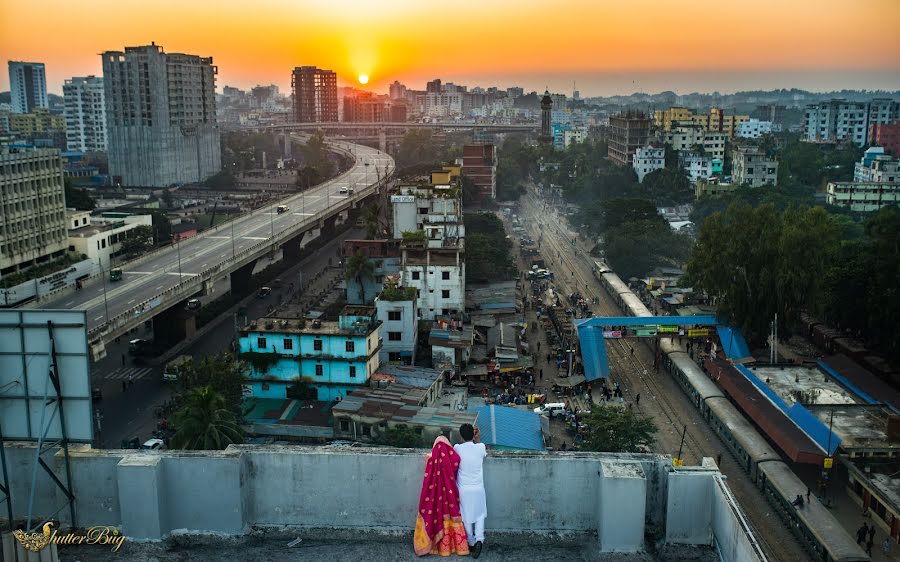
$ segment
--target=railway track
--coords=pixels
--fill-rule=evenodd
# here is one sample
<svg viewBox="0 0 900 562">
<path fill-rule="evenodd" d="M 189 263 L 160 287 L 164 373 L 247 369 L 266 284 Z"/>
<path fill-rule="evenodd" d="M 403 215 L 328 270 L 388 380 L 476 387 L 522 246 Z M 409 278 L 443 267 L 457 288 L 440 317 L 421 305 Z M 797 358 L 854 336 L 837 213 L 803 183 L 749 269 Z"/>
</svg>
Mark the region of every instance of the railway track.
<svg viewBox="0 0 900 562">
<path fill-rule="evenodd" d="M 727 452 L 727 448 L 694 408 L 686 403 L 687 399 L 674 380 L 656 373 L 651 360 L 649 364 L 641 357 L 650 354 L 648 349 L 636 345 L 634 357 L 622 340 L 609 340 L 616 343 L 606 346 L 613 368 L 613 380 L 619 379 L 626 397 L 633 400 L 635 393 L 641 392 L 642 398 L 649 397 L 656 408 L 640 407 L 641 411 L 650 415 L 661 427 L 677 428 L 677 439 L 680 444 L 682 428 L 688 426 L 683 456 L 688 464 L 698 464 L 703 457 L 721 458 L 720 469 L 727 477 L 729 485 L 739 501 L 760 543 L 770 560 L 791 560 L 797 562 L 811 560 L 808 553 L 770 508 L 748 476 Z M 590 273 L 593 264 L 589 257 L 571 244 L 572 235 L 561 228 L 555 217 L 542 210 L 533 196 L 529 194 L 524 199 L 529 225 L 541 225 L 541 230 L 530 229 L 534 240 L 542 233 L 541 251 L 556 274 L 554 284 L 567 289 L 566 295 L 577 292 L 588 298 L 599 297 L 599 304 L 591 307 L 593 314 L 620 317 L 622 313 Z M 678 447 L 672 431 L 657 443 L 658 452 L 676 455 Z"/>
</svg>

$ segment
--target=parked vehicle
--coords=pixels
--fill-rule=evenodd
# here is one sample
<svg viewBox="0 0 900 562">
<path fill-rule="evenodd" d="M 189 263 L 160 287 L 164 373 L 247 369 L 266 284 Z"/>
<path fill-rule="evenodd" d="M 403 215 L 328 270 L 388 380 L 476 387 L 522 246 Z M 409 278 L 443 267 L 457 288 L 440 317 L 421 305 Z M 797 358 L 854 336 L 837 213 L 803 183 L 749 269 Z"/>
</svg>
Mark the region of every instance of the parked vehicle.
<svg viewBox="0 0 900 562">
<path fill-rule="evenodd" d="M 166 448 L 165 443 L 162 439 L 154 438 L 146 441 L 139 447 L 143 450 L 163 450 Z"/>
<path fill-rule="evenodd" d="M 163 381 L 169 382 L 170 381 L 177 381 L 181 370 L 183 369 L 184 365 L 192 361 L 192 357 L 188 355 L 181 355 L 166 364 L 163 374 Z"/>
<path fill-rule="evenodd" d="M 534 409 L 534 413 L 542 415 L 546 415 L 551 418 L 555 415 L 562 414 L 565 409 L 565 403 L 547 403 Z"/>
</svg>

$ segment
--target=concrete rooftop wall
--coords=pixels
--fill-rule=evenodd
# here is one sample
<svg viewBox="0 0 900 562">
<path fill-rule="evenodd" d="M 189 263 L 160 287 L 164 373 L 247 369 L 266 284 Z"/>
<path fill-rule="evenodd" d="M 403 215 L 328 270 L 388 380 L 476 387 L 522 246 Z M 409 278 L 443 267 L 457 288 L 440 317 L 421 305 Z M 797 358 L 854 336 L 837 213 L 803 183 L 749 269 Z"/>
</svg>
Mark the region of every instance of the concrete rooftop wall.
<svg viewBox="0 0 900 562">
<path fill-rule="evenodd" d="M 95 451 L 85 447 L 73 451 L 71 466 L 78 525 L 113 525 L 134 539 L 159 539 L 174 530 L 241 534 L 253 527 L 282 526 L 316 529 L 356 529 L 386 533 L 409 532 L 413 529 L 424 468 L 424 451 L 376 448 L 348 448 L 242 445 L 215 452 L 179 452 Z M 658 455 L 492 452 L 484 463 L 488 514 L 486 532 L 568 535 L 596 534 L 602 551 L 641 550 L 645 533 L 661 541 L 684 544 L 711 544 L 714 530 L 719 543 L 727 544 L 731 552 L 744 554 L 746 544 L 728 497 L 714 494 L 716 470 L 701 470 L 689 475 L 673 472 L 668 458 Z M 25 517 L 35 449 L 30 445 L 13 444 L 6 447 L 15 516 Z M 34 512 L 39 517 L 54 516 L 69 524 L 68 508 L 58 511 L 66 498 L 40 470 Z M 61 452 L 48 452 L 43 457 L 65 482 Z M 667 531 L 666 513 L 677 510 Z M 691 511 L 690 519 L 677 515 Z"/>
</svg>

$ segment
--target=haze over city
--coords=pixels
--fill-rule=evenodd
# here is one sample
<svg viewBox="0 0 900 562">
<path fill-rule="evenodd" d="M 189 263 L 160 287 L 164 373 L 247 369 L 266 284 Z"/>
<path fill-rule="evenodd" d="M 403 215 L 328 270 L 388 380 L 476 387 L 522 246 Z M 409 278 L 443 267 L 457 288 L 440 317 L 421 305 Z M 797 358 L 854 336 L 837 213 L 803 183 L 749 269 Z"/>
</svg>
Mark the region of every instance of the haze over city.
<svg viewBox="0 0 900 562">
<path fill-rule="evenodd" d="M 900 89 L 900 44 L 896 32 L 900 3 L 894 0 L 761 0 L 677 2 L 670 0 L 647 0 L 637 8 L 632 2 L 572 0 L 559 1 L 507 0 L 446 2 L 351 0 L 320 1 L 262 0 L 250 4 L 229 0 L 211 5 L 171 0 L 144 2 L 46 0 L 39 10 L 24 2 L 3 2 L 0 8 L 0 53 L 9 60 L 42 60 L 47 66 L 48 90 L 60 94 L 62 81 L 70 75 L 101 74 L 98 52 L 155 41 L 170 51 L 212 56 L 219 69 L 218 84 L 240 87 L 274 83 L 286 91 L 290 85 L 290 67 L 311 63 L 337 71 L 340 84 L 353 85 L 358 75 L 368 74 L 372 90 L 383 91 L 393 79 L 416 86 L 440 74 L 448 82 L 504 86 L 519 85 L 531 90 L 571 91 L 573 80 L 584 96 L 673 90 L 679 93 L 796 87 L 818 91 L 851 88 L 863 82 L 871 89 Z M 103 22 L 75 33 L 71 27 L 88 13 L 103 14 Z M 9 89 L 8 76 L 0 75 L 0 90 Z"/>
</svg>

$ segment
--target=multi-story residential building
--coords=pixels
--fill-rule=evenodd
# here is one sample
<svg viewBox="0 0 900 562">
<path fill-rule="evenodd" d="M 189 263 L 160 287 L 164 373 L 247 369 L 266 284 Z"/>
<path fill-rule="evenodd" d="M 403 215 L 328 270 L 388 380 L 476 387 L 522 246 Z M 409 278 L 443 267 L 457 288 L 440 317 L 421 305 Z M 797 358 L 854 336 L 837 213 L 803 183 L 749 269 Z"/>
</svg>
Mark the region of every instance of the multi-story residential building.
<svg viewBox="0 0 900 562">
<path fill-rule="evenodd" d="M 648 140 L 651 120 L 645 114 L 635 111 L 629 111 L 609 118 L 608 149 L 609 158 L 622 165 L 632 166 L 633 162 L 633 157 L 636 150 L 646 145 Z"/>
<path fill-rule="evenodd" d="M 418 292 L 417 305 L 420 317 L 425 320 L 432 320 L 436 317 L 461 314 L 464 310 L 465 294 L 464 229 L 461 208 L 461 195 L 458 183 L 458 169 L 449 166 L 447 170 L 432 172 L 431 183 L 422 185 L 400 186 L 399 195 L 392 196 L 394 237 L 401 238 L 401 268 L 399 286 L 415 288 Z"/>
<path fill-rule="evenodd" d="M 858 212 L 874 212 L 886 206 L 895 206 L 900 204 L 900 182 L 829 182 L 826 191 L 827 204 L 846 208 Z"/>
<path fill-rule="evenodd" d="M 109 269 L 112 259 L 120 255 L 123 241 L 137 234 L 136 229 L 140 226 L 152 227 L 152 215 L 129 215 L 121 213 L 108 213 L 94 216 L 88 211 L 80 211 L 68 208 L 67 213 L 68 241 L 68 251 L 75 256 L 86 256 L 99 267 Z M 148 241 L 152 244 L 152 233 Z"/>
<path fill-rule="evenodd" d="M 31 113 L 38 108 L 49 108 L 46 83 L 45 67 L 43 63 L 14 61 L 8 61 L 8 67 L 10 84 L 11 108 L 13 113 Z"/>
<path fill-rule="evenodd" d="M 875 123 L 870 126 L 870 133 L 869 137 L 871 145 L 883 147 L 887 153 L 900 157 L 900 121 L 896 121 L 891 123 Z"/>
<path fill-rule="evenodd" d="M 215 78 L 217 70 L 212 58 L 178 53 L 166 53 L 154 43 L 148 46 L 126 47 L 124 51 L 109 51 L 102 54 L 103 75 L 110 176 L 123 185 L 161 187 L 190 182 L 200 182 L 222 170 L 219 131 L 216 120 Z"/>
<path fill-rule="evenodd" d="M 900 102 L 886 99 L 874 99 L 869 102 L 851 102 L 841 99 L 833 99 L 826 102 L 808 105 L 806 109 L 804 134 L 802 138 L 805 142 L 831 143 L 847 141 L 862 147 L 869 143 L 869 135 L 872 125 L 892 122 L 900 119 Z"/>
<path fill-rule="evenodd" d="M 658 130 L 667 131 L 679 126 L 692 123 L 698 125 L 705 131 L 724 133 L 727 138 L 734 138 L 740 123 L 750 120 L 749 115 L 726 115 L 722 108 L 712 107 L 709 114 L 696 114 L 690 109 L 683 107 L 672 107 L 665 110 L 657 110 L 654 114 L 654 125 Z"/>
<path fill-rule="evenodd" d="M 694 123 L 675 124 L 671 129 L 659 132 L 660 140 L 679 152 L 688 151 L 697 151 L 698 147 L 702 148 L 703 153 L 712 158 L 724 159 L 727 134 L 723 132 L 705 130 L 701 125 Z"/>
<path fill-rule="evenodd" d="M 870 147 L 865 152 L 861 160 L 855 164 L 854 173 L 854 182 L 875 182 L 875 183 L 900 181 L 900 160 L 890 155 L 886 154 L 883 147 Z"/>
<path fill-rule="evenodd" d="M 338 110 L 337 81 L 335 72 L 311 66 L 295 67 L 292 74 L 292 82 L 295 121 L 302 123 L 335 122 L 339 121 Z"/>
<path fill-rule="evenodd" d="M 583 143 L 587 138 L 587 130 L 583 127 L 573 127 L 564 131 L 563 136 L 563 142 L 564 148 L 569 148 L 574 143 Z"/>
<path fill-rule="evenodd" d="M 693 183 L 711 178 L 715 175 L 721 175 L 722 169 L 722 160 L 698 153 L 684 152 L 679 154 L 679 164 L 686 172 Z"/>
<path fill-rule="evenodd" d="M 63 256 L 67 250 L 66 214 L 63 169 L 59 151 L 51 149 L 15 149 L 4 147 L 0 149 L 0 215 L 3 219 L 0 223 L 0 277 L 13 274 L 37 264 L 41 264 Z"/>
<path fill-rule="evenodd" d="M 419 320 L 416 289 L 400 287 L 393 283 L 386 283 L 382 293 L 374 300 L 378 319 L 381 323 L 381 336 L 383 343 L 380 354 L 381 365 L 392 364 L 411 365 L 415 363 L 418 334 L 418 318 Z"/>
<path fill-rule="evenodd" d="M 731 193 L 738 189 L 739 184 L 721 182 L 716 176 L 707 180 L 701 180 L 695 183 L 695 198 L 699 199 L 705 196 L 716 196 Z"/>
<path fill-rule="evenodd" d="M 65 115 L 67 149 L 72 151 L 91 152 L 105 152 L 107 148 L 106 121 L 103 78 L 94 76 L 74 77 L 65 81 L 63 88 Z"/>
<path fill-rule="evenodd" d="M 407 87 L 399 82 L 395 80 L 389 87 L 389 96 L 391 100 L 400 101 L 405 101 L 407 96 Z"/>
<path fill-rule="evenodd" d="M 732 152 L 733 182 L 738 185 L 747 185 L 751 187 L 757 187 L 765 185 L 777 186 L 777 176 L 778 162 L 767 157 L 765 153 L 759 147 L 749 146 L 738 146 Z"/>
<path fill-rule="evenodd" d="M 753 139 L 762 137 L 763 135 L 771 133 L 773 130 L 773 123 L 770 121 L 762 121 L 752 118 L 750 120 L 742 122 L 738 125 L 736 136 L 740 138 L 748 138 Z"/>
<path fill-rule="evenodd" d="M 345 93 L 343 100 L 342 122 L 370 123 L 393 122 L 405 122 L 407 118 L 407 107 L 403 101 L 393 100 L 389 97 L 376 95 L 370 92 L 358 91 L 351 93 Z"/>
<path fill-rule="evenodd" d="M 460 92 L 428 92 L 425 97 L 425 103 L 424 112 L 427 116 L 434 117 L 446 117 L 463 114 L 464 109 L 464 102 L 465 94 Z"/>
<path fill-rule="evenodd" d="M 9 130 L 14 134 L 28 137 L 32 137 L 36 135 L 42 135 L 53 132 L 60 132 L 65 131 L 65 118 L 59 115 L 51 114 L 48 109 L 43 108 L 39 108 L 29 113 L 13 113 L 8 116 L 9 124 Z"/>
<path fill-rule="evenodd" d="M 665 147 L 647 146 L 636 149 L 633 159 L 633 167 L 639 181 L 642 182 L 645 176 L 654 171 L 665 168 Z"/>
<path fill-rule="evenodd" d="M 366 384 L 379 367 L 381 346 L 380 331 L 381 322 L 377 319 L 375 307 L 345 306 L 337 321 L 314 320 L 310 321 L 275 317 L 260 318 L 242 330 L 239 339 L 239 351 L 250 367 L 247 376 L 254 397 L 287 399 L 289 388 L 301 379 L 317 391 L 317 400 L 328 401 L 346 397 L 348 393 Z"/>
<path fill-rule="evenodd" d="M 480 199 L 496 199 L 497 148 L 492 144 L 463 145 L 463 162 L 461 170 L 461 174 L 471 179 L 480 192 Z"/>
</svg>

